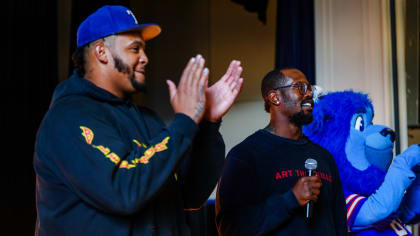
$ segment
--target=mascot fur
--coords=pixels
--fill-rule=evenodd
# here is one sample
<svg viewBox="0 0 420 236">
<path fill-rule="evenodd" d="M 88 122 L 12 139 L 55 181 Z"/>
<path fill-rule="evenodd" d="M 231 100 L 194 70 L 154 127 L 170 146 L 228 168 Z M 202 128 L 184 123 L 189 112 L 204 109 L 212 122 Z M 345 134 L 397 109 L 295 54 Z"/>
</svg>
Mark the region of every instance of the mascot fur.
<svg viewBox="0 0 420 236">
<path fill-rule="evenodd" d="M 393 158 L 393 148 L 396 134 L 388 127 L 371 123 L 375 112 L 368 95 L 351 91 L 343 92 L 332 92 L 325 95 L 320 95 L 315 101 L 313 112 L 314 119 L 312 123 L 303 127 L 303 132 L 309 139 L 330 151 L 334 157 L 338 166 L 346 200 L 348 227 L 352 235 L 412 235 L 403 225 L 420 222 L 420 170 L 420 147 L 416 144 L 411 146 L 401 154 Z"/>
</svg>

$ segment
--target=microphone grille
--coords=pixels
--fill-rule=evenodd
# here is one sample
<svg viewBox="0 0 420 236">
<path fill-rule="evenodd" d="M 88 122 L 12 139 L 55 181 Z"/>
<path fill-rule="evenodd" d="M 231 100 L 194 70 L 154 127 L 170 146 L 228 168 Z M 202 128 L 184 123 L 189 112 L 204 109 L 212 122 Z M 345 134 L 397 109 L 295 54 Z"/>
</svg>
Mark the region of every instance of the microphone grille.
<svg viewBox="0 0 420 236">
<path fill-rule="evenodd" d="M 315 170 L 317 167 L 317 161 L 313 159 L 310 158 L 306 160 L 305 163 L 305 168 L 309 170 Z"/>
</svg>

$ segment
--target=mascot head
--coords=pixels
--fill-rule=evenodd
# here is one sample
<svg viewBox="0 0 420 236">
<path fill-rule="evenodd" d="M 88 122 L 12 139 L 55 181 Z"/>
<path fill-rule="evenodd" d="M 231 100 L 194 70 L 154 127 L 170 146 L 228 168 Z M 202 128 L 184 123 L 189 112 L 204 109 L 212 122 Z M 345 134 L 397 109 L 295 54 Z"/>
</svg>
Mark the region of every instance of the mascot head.
<svg viewBox="0 0 420 236">
<path fill-rule="evenodd" d="M 317 98 L 313 109 L 313 115 L 314 119 L 312 123 L 303 127 L 304 134 L 312 141 L 327 149 L 334 157 L 338 166 L 343 185 L 343 187 L 353 192 L 365 195 L 370 195 L 380 186 L 383 181 L 386 172 L 392 160 L 393 154 L 393 146 L 395 138 L 395 133 L 388 127 L 381 125 L 374 125 L 372 121 L 374 114 L 373 106 L 367 95 L 351 91 L 346 91 L 342 92 L 332 92 Z"/>
</svg>

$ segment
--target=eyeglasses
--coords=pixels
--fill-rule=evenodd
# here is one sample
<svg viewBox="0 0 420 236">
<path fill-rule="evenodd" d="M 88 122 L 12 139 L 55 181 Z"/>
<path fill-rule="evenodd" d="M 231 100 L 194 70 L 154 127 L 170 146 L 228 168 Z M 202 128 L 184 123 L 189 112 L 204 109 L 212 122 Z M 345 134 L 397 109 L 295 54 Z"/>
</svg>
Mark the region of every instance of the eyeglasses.
<svg viewBox="0 0 420 236">
<path fill-rule="evenodd" d="M 297 82 L 289 85 L 277 87 L 272 90 L 276 90 L 284 88 L 292 87 L 297 88 L 302 95 L 305 95 L 308 90 L 312 92 L 312 86 L 309 84 L 302 82 Z"/>
</svg>

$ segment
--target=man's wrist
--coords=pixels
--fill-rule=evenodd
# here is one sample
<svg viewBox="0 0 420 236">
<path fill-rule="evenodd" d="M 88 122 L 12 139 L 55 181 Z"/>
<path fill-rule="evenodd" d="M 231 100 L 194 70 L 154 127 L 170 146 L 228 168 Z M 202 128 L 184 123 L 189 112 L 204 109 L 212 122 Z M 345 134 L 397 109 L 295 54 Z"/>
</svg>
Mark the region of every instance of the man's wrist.
<svg viewBox="0 0 420 236">
<path fill-rule="evenodd" d="M 216 123 L 220 123 L 221 121 L 221 119 L 213 119 L 205 117 L 204 120 L 208 121 L 206 122 Z"/>
<path fill-rule="evenodd" d="M 221 120 L 220 116 L 219 118 L 212 117 L 206 110 L 206 113 L 204 115 L 204 119 L 209 122 L 216 123 L 217 123 Z"/>
</svg>

